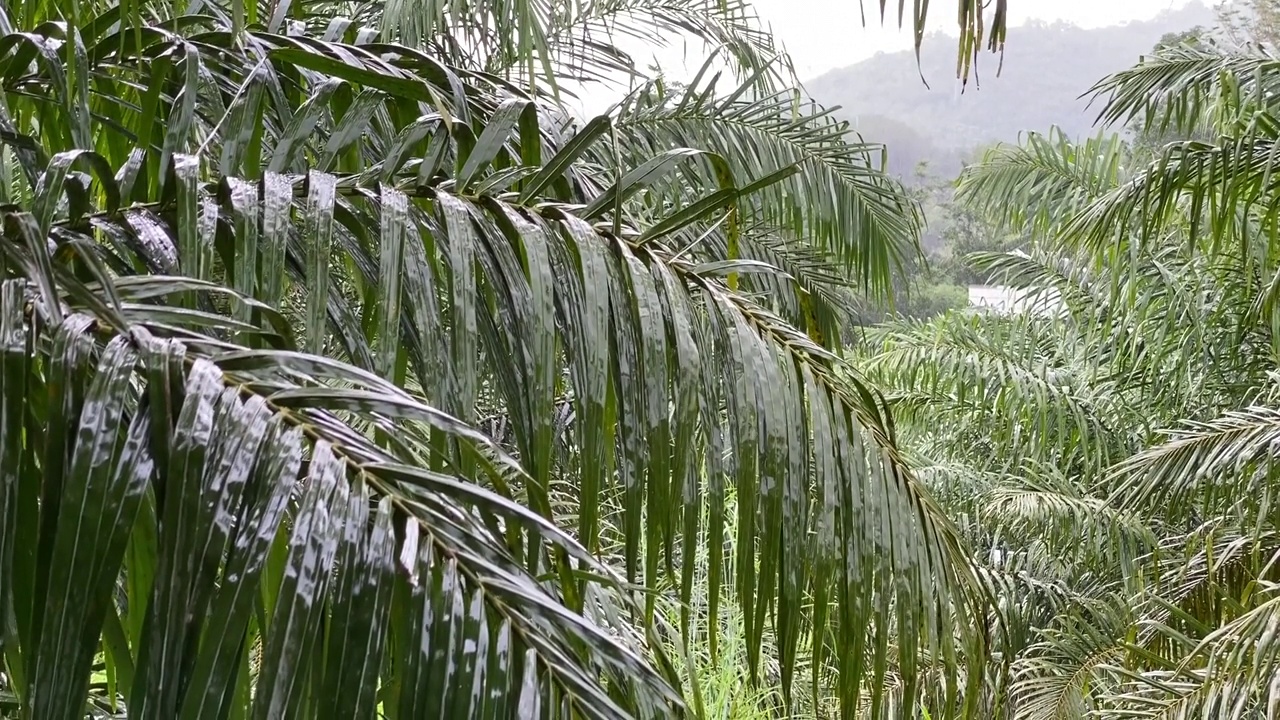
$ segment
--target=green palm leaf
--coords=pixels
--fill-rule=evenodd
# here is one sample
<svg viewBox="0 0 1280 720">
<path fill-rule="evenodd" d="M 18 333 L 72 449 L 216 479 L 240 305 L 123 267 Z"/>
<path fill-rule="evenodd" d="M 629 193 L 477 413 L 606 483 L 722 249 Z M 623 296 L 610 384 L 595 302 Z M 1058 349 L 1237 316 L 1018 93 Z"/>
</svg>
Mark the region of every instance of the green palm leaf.
<svg viewBox="0 0 1280 720">
<path fill-rule="evenodd" d="M 75 717 L 87 697 L 137 713 L 188 717 L 369 716 L 379 704 L 390 717 L 535 715 L 544 707 L 572 717 L 660 717 L 680 710 L 651 602 L 636 602 L 634 584 L 653 592 L 690 575 L 684 559 L 707 547 L 711 616 L 731 596 L 744 614 L 750 674 L 758 676 L 770 633 L 787 695 L 804 653 L 820 658 L 829 635 L 859 652 L 842 655 L 838 696 L 850 716 L 867 688 L 876 706 L 892 653 L 908 699 L 916 698 L 918 655 L 948 658 L 941 714 L 959 714 L 960 650 L 975 672 L 987 649 L 983 630 L 965 620 L 986 599 L 955 530 L 899 456 L 885 403 L 869 388 L 840 374 L 840 359 L 736 282 L 748 270 L 776 287 L 793 282 L 774 267 L 822 257 L 840 229 L 860 232 L 845 259 L 867 284 L 886 284 L 883 242 L 914 242 L 911 203 L 820 117 L 818 146 L 787 137 L 821 177 L 839 178 L 839 203 L 794 226 L 816 234 L 812 256 L 799 244 L 770 254 L 754 235 L 747 252 L 685 256 L 672 240 L 716 221 L 722 200 L 760 197 L 759 215 L 777 220 L 806 209 L 772 188 L 792 177 L 714 141 L 652 152 L 633 141 L 609 180 L 586 150 L 619 120 L 590 122 L 577 134 L 560 109 L 474 66 L 450 67 L 428 49 L 388 44 L 352 22 L 318 15 L 257 17 L 238 3 L 154 23 L 105 9 L 89 23 L 77 69 L 37 59 L 58 28 L 3 41 L 1 85 L 16 137 L 32 140 L 50 158 L 15 199 L 33 212 L 6 211 L 6 384 L 43 400 L 26 414 L 5 404 L 0 445 L 17 449 L 3 487 L 3 586 L 17 629 L 4 635 L 5 674 L 24 706 L 45 717 Z M 687 173 L 728 169 L 717 194 L 684 195 L 677 206 L 650 203 Z M 100 647 L 112 672 L 131 678 L 108 697 L 88 683 Z M 484 416 L 501 415 L 510 432 L 506 448 L 473 427 Z M 572 520 L 556 504 L 565 483 L 581 489 Z M 605 519 L 622 533 L 616 557 L 598 539 Z M 739 522 L 727 529 L 722 504 L 727 487 L 734 491 Z M 738 557 L 732 577 L 720 570 L 727 540 Z M 557 420 L 566 400 L 582 421 Z M 42 604 L 44 588 L 64 595 Z"/>
<path fill-rule="evenodd" d="M 821 107 L 797 114 L 793 111 L 794 98 L 787 93 L 758 96 L 745 84 L 720 97 L 714 80 L 692 84 L 678 96 L 668 96 L 658 86 L 638 90 L 615 109 L 617 131 L 624 139 L 624 164 L 674 145 L 712 149 L 726 159 L 727 167 L 700 165 L 691 169 L 703 184 L 723 184 L 727 172 L 731 182 L 741 188 L 782 171 L 793 171 L 744 198 L 737 212 L 825 250 L 856 271 L 860 282 L 880 293 L 888 292 L 886 278 L 902 268 L 909 255 L 916 252 L 922 221 L 917 207 L 905 197 L 901 186 L 883 173 L 883 148 L 856 140 L 845 123 L 833 121 Z M 609 165 L 613 151 L 601 148 L 599 163 Z"/>
<path fill-rule="evenodd" d="M 999 221 L 1003 226 L 1052 236 L 1077 213 L 1125 179 L 1126 152 L 1123 142 L 1118 135 L 1099 135 L 1079 144 L 1073 143 L 1055 128 L 1046 135 L 1028 133 L 1017 146 L 1001 146 L 987 152 L 980 163 L 965 168 L 958 181 L 957 200 Z"/>
<path fill-rule="evenodd" d="M 71 462 L 63 468 L 62 502 L 41 504 L 38 523 L 51 527 L 47 542 L 32 549 L 45 563 L 13 567 L 7 581 L 16 608 L 32 610 L 30 624 L 19 620 L 17 655 L 7 656 L 31 681 L 25 698 L 40 715 L 74 717 L 79 711 L 103 613 L 118 612 L 110 598 L 117 573 L 151 571 L 152 591 L 129 598 L 124 623 L 137 628 L 134 686 L 122 690 L 132 712 L 218 713 L 242 679 L 235 670 L 257 645 L 264 652 L 255 707 L 264 716 L 301 712 L 319 697 L 309 683 L 331 674 L 351 684 L 350 711 L 364 713 L 373 699 L 380 668 L 356 669 L 382 644 L 386 618 L 436 628 L 422 646 L 387 643 L 396 671 L 382 680 L 400 688 L 401 708 L 501 707 L 518 699 L 521 663 L 549 678 L 587 716 L 611 717 L 618 707 L 582 669 L 586 651 L 609 663 L 629 657 L 629 678 L 648 677 L 644 705 L 676 700 L 640 659 L 561 606 L 510 555 L 503 539 L 477 523 L 472 513 L 529 534 L 529 550 L 536 553 L 538 538 L 564 545 L 593 576 L 609 577 L 574 541 L 516 503 L 465 480 L 417 469 L 412 458 L 375 445 L 340 416 L 382 425 L 426 423 L 489 455 L 484 437 L 368 374 L 311 356 L 265 351 L 199 351 L 200 339 L 164 340 L 149 331 L 169 332 L 142 319 L 123 329 L 83 315 L 69 315 L 54 338 L 63 380 L 55 387 L 32 367 L 26 384 L 73 414 L 62 418 L 78 431 L 64 440 Z M 498 673 L 490 697 L 454 697 L 411 678 L 465 672 L 457 681 L 467 688 L 476 672 Z M 45 445 L 31 429 L 42 420 L 39 415 L 9 426 L 21 457 Z M 39 331 L 23 320 L 22 281 L 5 284 L 11 323 L 26 324 L 32 342 Z M 160 545 L 131 551 L 141 507 Z M 328 639 L 327 660 L 314 660 L 328 622 L 358 624 Z M 251 625 L 249 610 L 261 591 L 268 617 Z M 137 407 L 107 401 L 106 391 L 137 397 Z M 91 357 L 96 333 L 108 337 L 100 362 Z M 322 385 L 339 381 L 369 390 L 325 391 Z M 31 591 L 47 586 L 49 602 L 36 606 Z M 303 490 L 297 505 L 287 502 L 295 480 Z M 227 621 L 217 626 L 191 622 L 207 616 Z M 361 597 L 372 603 L 353 614 Z"/>
</svg>

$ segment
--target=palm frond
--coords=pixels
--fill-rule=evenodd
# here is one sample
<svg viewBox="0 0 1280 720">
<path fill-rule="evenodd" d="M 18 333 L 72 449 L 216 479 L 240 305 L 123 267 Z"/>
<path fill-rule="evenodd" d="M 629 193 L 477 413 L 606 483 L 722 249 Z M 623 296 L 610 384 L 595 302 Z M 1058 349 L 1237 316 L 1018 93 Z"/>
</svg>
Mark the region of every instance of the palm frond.
<svg viewBox="0 0 1280 720">
<path fill-rule="evenodd" d="M 379 27 L 384 37 L 427 50 L 455 64 L 467 64 L 526 86 L 532 84 L 566 92 L 568 82 L 624 83 L 644 73 L 627 49 L 627 40 L 657 48 L 690 41 L 726 51 L 730 70 L 749 78 L 760 72 L 761 87 L 775 87 L 795 81 L 785 67 L 775 67 L 779 74 L 764 73 L 782 53 L 749 3 L 700 0 L 592 0 L 585 2 L 563 3 L 529 0 L 511 4 L 481 3 L 461 7 L 447 3 L 396 0 L 362 3 L 353 19 Z"/>
<path fill-rule="evenodd" d="M 501 483 L 500 467 L 524 473 L 477 432 L 365 371 L 323 358 L 289 351 L 243 349 L 200 332 L 214 317 L 177 313 L 163 305 L 79 306 L 95 292 L 64 276 L 56 282 L 71 298 L 43 296 L 35 273 L 4 282 L 5 379 L 48 401 L 28 414 L 6 414 L 8 539 L 25 548 L 22 561 L 7 563 L 4 584 L 17 630 L 7 641 L 7 667 L 26 706 L 35 714 L 73 717 L 88 695 L 89 670 L 104 622 L 122 633 L 110 649 L 116 666 L 132 669 L 118 691 L 133 713 L 224 713 L 250 690 L 239 669 L 252 651 L 263 653 L 252 710 L 258 718 L 298 714 L 327 696 L 338 715 L 357 714 L 378 701 L 379 686 L 396 688 L 383 701 L 405 714 L 451 712 L 505 714 L 540 699 L 545 681 L 579 714 L 604 718 L 680 702 L 640 656 L 607 634 L 601 624 L 563 609 L 566 599 L 531 572 L 543 564 L 582 574 L 626 602 L 621 583 L 572 539 L 509 497 L 484 487 Z M 410 448 L 425 427 L 446 435 L 477 460 L 472 477 L 427 470 Z M 50 268 L 7 238 L 5 252 L 10 268 Z M 144 294 L 152 298 L 189 291 L 190 282 L 158 280 Z M 399 443 L 376 443 L 358 428 L 363 424 L 402 435 Z M 126 606 L 111 601 L 118 574 L 129 587 Z M 252 624 L 250 609 L 260 593 L 265 614 Z M 8 224 L 31 229 L 31 217 L 8 217 Z M 137 287 L 126 282 L 115 294 L 130 299 Z M 53 434 L 38 430 L 48 422 L 65 429 Z M 27 467 L 42 467 L 46 483 L 31 475 Z M 599 685 L 602 676 L 614 677 L 610 693 Z M 530 569 L 511 552 L 523 546 Z"/>
<path fill-rule="evenodd" d="M 1110 714 L 1115 717 L 1176 719 L 1211 716 L 1240 720 L 1272 712 L 1278 701 L 1275 681 L 1278 649 L 1275 640 L 1275 629 L 1280 621 L 1274 583 L 1262 583 L 1259 592 L 1265 599 L 1233 621 L 1222 625 L 1190 649 L 1183 660 L 1164 667 L 1130 675 L 1131 679 L 1107 700 Z M 1170 634 L 1172 640 L 1187 644 L 1187 639 L 1174 630 L 1156 626 Z"/>
<path fill-rule="evenodd" d="M 1188 133 L 1208 126 L 1223 130 L 1236 121 L 1249 119 L 1247 110 L 1272 108 L 1277 101 L 1275 93 L 1280 89 L 1280 63 L 1258 48 L 1248 53 L 1231 53 L 1215 48 L 1176 45 L 1161 48 L 1131 68 L 1115 73 L 1100 81 L 1086 94 L 1103 103 L 1098 120 L 1100 124 L 1113 125 L 1141 119 L 1145 127 L 1160 133 L 1170 130 Z"/>
<path fill-rule="evenodd" d="M 1259 500 L 1258 492 L 1271 478 L 1271 461 L 1280 430 L 1280 412 L 1268 407 L 1256 406 L 1226 413 L 1212 421 L 1191 423 L 1169 432 L 1169 440 L 1138 453 L 1116 466 L 1114 474 L 1126 480 L 1116 491 L 1117 499 L 1130 503 L 1140 502 L 1168 507 L 1189 504 L 1207 515 L 1215 514 L 1215 509 L 1240 503 L 1251 505 Z"/>
<path fill-rule="evenodd" d="M 1111 243 L 1119 234 L 1132 232 L 1139 243 L 1151 244 L 1163 230 L 1185 216 L 1191 238 L 1206 238 L 1213 252 L 1235 243 L 1249 251 L 1246 239 L 1251 226 L 1267 231 L 1277 221 L 1270 210 L 1277 183 L 1270 170 L 1276 156 L 1276 127 L 1268 127 L 1246 135 L 1222 138 L 1217 144 L 1183 140 L 1166 146 L 1161 157 L 1144 170 L 1072 218 L 1064 231 L 1101 247 Z"/>
<path fill-rule="evenodd" d="M 959 42 L 957 55 L 956 78 L 967 84 L 971 74 L 977 76 L 979 55 L 985 48 L 993 53 L 999 53 L 1002 61 L 1007 31 L 1008 0 L 997 0 L 986 5 L 960 0 L 956 17 Z M 910 18 L 916 53 L 918 61 L 924 37 L 930 7 L 929 0 L 921 0 L 913 4 L 911 14 L 907 15 L 907 5 L 899 2 L 897 15 L 899 26 L 904 26 Z M 886 2 L 880 2 L 880 22 L 892 16 L 892 12 L 886 10 Z M 863 13 L 864 25 L 866 20 L 866 7 L 863 0 L 858 1 Z"/>
<path fill-rule="evenodd" d="M 722 51 L 729 62 L 729 69 L 744 79 L 751 79 L 760 89 L 773 89 L 794 84 L 795 79 L 789 58 L 782 52 L 748 3 L 707 0 L 593 0 L 573 9 L 566 17 L 557 18 L 548 35 L 550 44 L 566 57 L 581 58 L 567 63 L 571 75 L 591 70 L 588 62 L 597 47 L 611 47 L 614 37 L 629 37 L 643 42 L 650 47 L 666 47 L 678 38 L 702 41 L 706 47 Z M 629 64 L 610 69 L 636 71 L 634 64 Z"/>
<path fill-rule="evenodd" d="M 1117 641 L 1127 624 L 1127 618 L 1112 605 L 1102 602 L 1079 608 L 1077 612 L 1060 615 L 1051 626 L 1042 631 L 1040 640 L 1016 666 L 1012 693 L 1016 709 L 1013 716 L 1022 720 L 1066 720 L 1095 714 L 1099 704 L 1097 698 L 1106 686 L 1101 681 L 1106 677 L 1108 665 L 1120 661 L 1123 655 L 1123 644 Z"/>
<path fill-rule="evenodd" d="M 1111 314 L 1111 288 L 1104 286 L 1097 272 L 1070 255 L 1034 248 L 1029 252 L 982 252 L 970 254 L 965 260 L 974 268 L 990 274 L 992 281 L 1022 289 L 1023 305 L 1028 311 L 1049 314 L 1054 313 L 1054 306 L 1061 303 L 1079 324 L 1086 325 L 1102 316 Z"/>
<path fill-rule="evenodd" d="M 984 512 L 996 526 L 1007 530 L 1033 528 L 1040 540 L 1058 548 L 1060 553 L 1069 554 L 1075 549 L 1097 557 L 1100 550 L 1136 556 L 1155 543 L 1154 533 L 1140 518 L 1127 511 L 1109 505 L 1105 499 L 1084 494 L 1086 483 L 1068 478 L 1054 469 L 1032 461 L 1021 477 L 995 487 L 987 495 L 987 503 Z"/>
<path fill-rule="evenodd" d="M 699 164 L 696 177 L 709 186 L 723 186 L 726 174 L 734 185 L 750 190 L 737 209 L 744 217 L 773 226 L 786 236 L 800 238 L 838 258 L 865 285 L 881 293 L 888 291 L 887 280 L 917 248 L 923 221 L 918 209 L 898 184 L 883 172 L 882 147 L 855 140 L 846 123 L 832 120 L 827 109 L 793 111 L 795 99 L 790 94 L 757 95 L 744 85 L 719 95 L 715 78 L 692 84 L 680 96 L 669 96 L 653 87 L 638 90 L 615 110 L 618 133 L 625 141 L 620 147 L 626 164 L 674 146 L 706 148 L 725 158 L 725 165 Z M 600 164 L 609 165 L 614 151 L 602 146 Z"/>
<path fill-rule="evenodd" d="M 1079 144 L 1073 142 L 1055 127 L 1046 134 L 1027 133 L 1017 145 L 997 147 L 987 152 L 979 163 L 966 167 L 958 180 L 956 196 L 958 201 L 981 212 L 1016 232 L 1030 231 L 1041 236 L 1052 237 L 1071 218 L 1123 181 L 1126 175 L 1126 155 L 1124 143 L 1119 135 L 1102 133 Z"/>
<path fill-rule="evenodd" d="M 997 442 L 1010 443 L 1027 451 L 1034 447 L 1048 454 L 1041 457 L 1073 458 L 1096 467 L 1106 466 L 1113 446 L 1102 410 L 1078 368 L 1054 347 L 1051 322 L 1032 317 L 1004 318 L 982 314 L 953 313 L 922 324 L 900 323 L 877 333 L 879 349 L 864 362 L 871 377 L 885 387 L 911 392 L 924 392 L 947 407 L 973 407 L 973 417 Z"/>
</svg>

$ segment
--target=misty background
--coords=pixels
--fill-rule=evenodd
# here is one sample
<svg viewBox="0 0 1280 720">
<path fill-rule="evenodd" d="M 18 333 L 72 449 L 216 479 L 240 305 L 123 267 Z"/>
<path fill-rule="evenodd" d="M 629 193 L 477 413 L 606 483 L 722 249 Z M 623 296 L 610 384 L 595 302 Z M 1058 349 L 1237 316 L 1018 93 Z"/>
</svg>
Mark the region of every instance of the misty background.
<svg viewBox="0 0 1280 720">
<path fill-rule="evenodd" d="M 1162 11 L 1149 19 L 1087 29 L 1065 21 L 1032 20 L 1010 29 L 1001 72 L 996 76 L 999 58 L 985 53 L 980 60 L 977 80 L 962 90 L 954 80 L 956 58 L 954 41 L 940 32 L 925 38 L 918 68 L 913 51 L 882 52 L 860 62 L 805 79 L 805 91 L 823 106 L 842 106 L 836 113 L 868 140 L 888 145 L 888 170 L 911 183 L 921 162 L 927 162 L 930 174 L 953 178 L 977 150 L 997 142 L 1014 142 L 1026 131 L 1045 132 L 1055 124 L 1071 139 L 1096 134 L 1096 108 L 1090 111 L 1089 89 L 1103 77 L 1131 66 L 1161 42 L 1215 22 L 1216 11 L 1201 3 L 1190 3 L 1178 9 Z"/>
</svg>

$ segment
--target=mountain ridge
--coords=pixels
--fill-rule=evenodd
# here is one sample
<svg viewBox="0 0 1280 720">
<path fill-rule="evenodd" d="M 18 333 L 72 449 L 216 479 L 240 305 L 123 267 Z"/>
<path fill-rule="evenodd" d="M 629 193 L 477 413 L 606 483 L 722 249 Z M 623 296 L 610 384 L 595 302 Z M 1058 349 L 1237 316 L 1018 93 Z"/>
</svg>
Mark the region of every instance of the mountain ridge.
<svg viewBox="0 0 1280 720">
<path fill-rule="evenodd" d="M 835 116 L 847 120 L 868 141 L 888 144 L 890 172 L 910 179 L 920 161 L 928 161 L 933 174 L 952 175 L 975 149 L 1000 141 L 1011 142 L 1027 131 L 1045 132 L 1055 124 L 1073 139 L 1096 133 L 1096 109 L 1087 112 L 1089 97 L 1080 97 L 1105 76 L 1133 65 L 1166 35 L 1213 24 L 1215 11 L 1196 1 L 1176 10 L 1168 10 L 1149 20 L 1095 28 L 1082 28 L 1068 23 L 1035 21 L 1011 29 L 999 77 L 992 71 L 1001 59 L 984 53 L 979 64 L 979 81 L 961 91 L 955 76 L 954 46 L 943 33 L 932 33 L 923 44 L 918 66 L 913 50 L 879 53 L 852 66 L 831 70 L 803 84 L 806 94 L 825 106 L 841 105 Z"/>
</svg>

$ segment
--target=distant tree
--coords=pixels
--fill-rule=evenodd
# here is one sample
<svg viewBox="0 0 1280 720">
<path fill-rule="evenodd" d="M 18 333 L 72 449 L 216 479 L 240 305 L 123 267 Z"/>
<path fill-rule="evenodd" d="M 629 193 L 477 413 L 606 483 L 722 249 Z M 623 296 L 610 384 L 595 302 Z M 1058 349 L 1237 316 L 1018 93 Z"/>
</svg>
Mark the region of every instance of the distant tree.
<svg viewBox="0 0 1280 720">
<path fill-rule="evenodd" d="M 939 276 L 952 284 L 964 286 L 989 283 L 989 272 L 977 268 L 968 260 L 971 255 L 981 252 L 1008 252 L 1024 244 L 1026 239 L 1020 234 L 1010 234 L 999 229 L 974 209 L 963 204 L 952 201 L 946 205 L 948 223 L 942 234 L 945 255 L 939 259 L 936 270 Z"/>
<path fill-rule="evenodd" d="M 1218 25 L 1222 36 L 1229 44 L 1239 47 L 1251 45 L 1274 49 L 1280 46 L 1280 0 L 1236 0 L 1236 2 L 1224 2 L 1217 7 Z"/>
<path fill-rule="evenodd" d="M 1197 25 L 1187 30 L 1165 33 L 1156 44 L 1154 48 L 1156 51 L 1185 45 L 1198 46 L 1206 42 L 1213 43 L 1212 37 L 1206 37 L 1210 31 L 1201 25 Z"/>
<path fill-rule="evenodd" d="M 980 211 L 957 201 L 955 197 L 956 177 L 938 177 L 927 160 L 918 163 L 907 186 L 907 192 L 920 206 L 928 225 L 922 243 L 925 255 L 906 258 L 901 272 L 894 278 L 892 300 L 866 304 L 858 320 L 865 326 L 880 324 L 893 317 L 926 320 L 968 304 L 967 286 L 988 283 L 991 274 L 975 266 L 969 256 L 984 252 L 1005 252 L 1024 246 L 1027 238 L 1021 233 L 1010 233 L 989 219 Z M 972 155 L 976 161 L 984 154 L 976 150 Z"/>
</svg>

